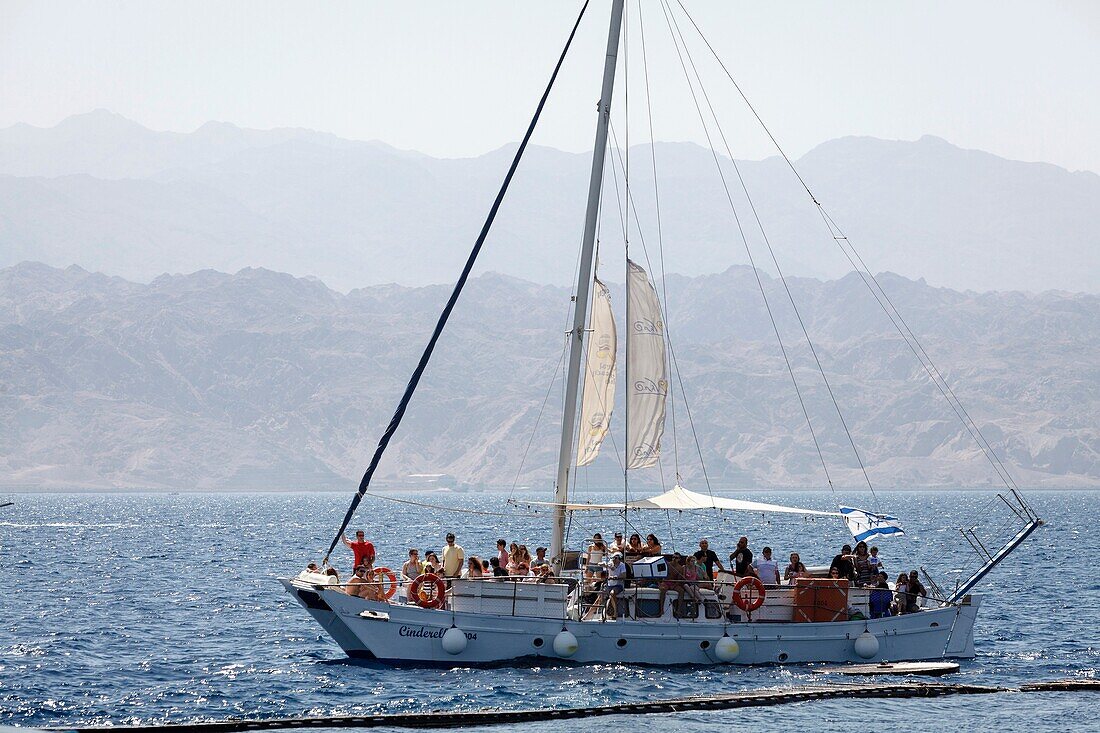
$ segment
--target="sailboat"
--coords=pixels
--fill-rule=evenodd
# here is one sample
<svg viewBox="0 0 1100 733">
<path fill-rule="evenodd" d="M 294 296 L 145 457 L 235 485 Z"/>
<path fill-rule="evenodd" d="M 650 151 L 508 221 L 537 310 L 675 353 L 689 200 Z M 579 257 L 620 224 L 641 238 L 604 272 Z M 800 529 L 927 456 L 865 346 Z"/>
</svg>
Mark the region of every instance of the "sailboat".
<svg viewBox="0 0 1100 733">
<path fill-rule="evenodd" d="M 722 576 L 695 584 L 685 598 L 668 591 L 667 556 L 629 558 L 632 578 L 616 574 L 620 557 L 584 555 L 587 538 L 577 547 L 568 547 L 567 523 L 574 512 L 731 511 L 837 517 L 857 540 L 902 532 L 895 516 L 841 506 L 836 512 L 764 503 L 699 493 L 678 484 L 652 497 L 601 504 L 570 501 L 570 485 L 577 467 L 593 462 L 610 430 L 620 367 L 616 362 L 619 340 L 608 287 L 595 274 L 597 232 L 625 0 L 612 1 L 568 351 L 554 501 L 530 503 L 550 519 L 550 582 L 531 582 L 532 578 L 442 579 L 431 573 L 417 577 L 404 597 L 360 597 L 312 572 L 279 579 L 285 589 L 350 657 L 397 663 L 461 665 L 550 660 L 590 663 L 737 665 L 927 660 L 974 657 L 975 626 L 981 599 L 972 589 L 1042 524 L 983 437 L 976 438 L 1009 489 L 998 497 L 1019 520 L 1014 534 L 998 549 L 989 550 L 970 526 L 961 533 L 981 555 L 981 565 L 947 592 L 930 579 L 927 601 L 921 611 L 896 615 L 869 613 L 876 588 L 854 586 L 847 578 L 803 577 L 790 584 L 764 584 L 759 578 Z M 626 259 L 625 400 L 624 484 L 632 472 L 653 466 L 660 458 L 670 381 L 667 328 L 654 278 L 628 254 Z M 585 2 L 479 236 L 328 552 L 334 549 L 367 491 L 380 459 L 398 427 L 483 244 L 589 3 Z M 938 387 L 945 384 L 929 358 L 925 367 Z M 981 434 L 962 409 L 967 429 Z M 666 19 L 673 6 L 661 0 Z"/>
</svg>

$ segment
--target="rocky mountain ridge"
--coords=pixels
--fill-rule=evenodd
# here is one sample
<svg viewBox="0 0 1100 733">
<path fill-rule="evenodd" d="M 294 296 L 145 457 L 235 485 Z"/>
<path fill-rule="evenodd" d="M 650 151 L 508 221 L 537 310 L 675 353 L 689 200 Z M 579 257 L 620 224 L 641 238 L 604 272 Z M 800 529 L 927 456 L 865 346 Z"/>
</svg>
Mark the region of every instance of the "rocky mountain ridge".
<svg viewBox="0 0 1100 733">
<path fill-rule="evenodd" d="M 83 270 L 26 263 L 0 270 L 0 464 L 0 484 L 12 487 L 224 489 L 347 487 L 357 482 L 407 380 L 450 286 L 376 286 L 340 293 L 315 280 L 250 267 L 231 275 L 211 270 L 158 277 L 146 285 Z M 1100 298 L 1094 295 L 958 292 L 886 273 L 879 278 L 984 432 L 1024 486 L 1096 486 L 1100 480 Z M 471 280 L 379 474 L 387 484 L 401 486 L 409 474 L 444 473 L 473 486 L 551 485 L 560 407 L 560 362 L 569 290 L 486 273 Z M 715 487 L 824 486 L 823 477 L 750 270 L 736 266 L 713 276 L 668 278 L 668 321 L 707 472 Z M 992 471 L 855 275 L 828 282 L 796 277 L 789 281 L 872 479 L 878 487 L 987 485 L 995 479 Z M 862 478 L 777 280 L 763 278 L 836 484 L 858 487 Z M 704 484 L 681 396 L 677 393 L 677 452 L 686 485 Z M 611 443 L 599 461 L 576 477 L 581 486 L 613 486 L 618 468 Z M 674 474 L 671 419 L 665 442 L 664 482 Z M 639 483 L 660 484 L 659 471 L 639 474 Z"/>
</svg>

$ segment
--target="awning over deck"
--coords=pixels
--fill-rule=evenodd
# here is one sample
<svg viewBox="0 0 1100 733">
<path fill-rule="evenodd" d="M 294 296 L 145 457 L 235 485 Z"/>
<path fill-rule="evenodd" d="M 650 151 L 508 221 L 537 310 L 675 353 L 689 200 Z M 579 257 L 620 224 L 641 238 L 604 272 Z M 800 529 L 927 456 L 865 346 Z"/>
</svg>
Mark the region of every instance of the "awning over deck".
<svg viewBox="0 0 1100 733">
<path fill-rule="evenodd" d="M 607 503 L 603 504 L 583 503 L 568 503 L 565 507 L 568 511 L 609 510 L 613 511 L 632 510 L 726 510 L 759 513 L 781 513 L 826 516 L 840 516 L 839 512 L 823 511 L 706 495 L 691 491 L 677 485 L 672 489 L 656 496 L 625 503 Z M 555 504 L 542 502 L 523 502 L 528 504 L 550 506 Z"/>
</svg>

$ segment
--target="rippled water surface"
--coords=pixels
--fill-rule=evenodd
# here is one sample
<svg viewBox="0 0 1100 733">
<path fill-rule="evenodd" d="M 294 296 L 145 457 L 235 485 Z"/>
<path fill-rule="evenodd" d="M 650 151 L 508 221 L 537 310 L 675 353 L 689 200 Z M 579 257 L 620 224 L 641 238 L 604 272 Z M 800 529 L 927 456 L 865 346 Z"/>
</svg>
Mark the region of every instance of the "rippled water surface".
<svg viewBox="0 0 1100 733">
<path fill-rule="evenodd" d="M 352 713 L 586 705 L 821 682 L 806 667 L 657 669 L 613 666 L 429 670 L 351 663 L 273 579 L 319 557 L 350 497 L 344 494 L 52 494 L 14 496 L 17 505 L 0 510 L 0 723 L 43 727 L 178 721 L 246 716 L 279 717 Z M 1091 563 L 1100 553 L 1100 537 L 1092 527 L 1100 511 L 1100 492 L 1035 492 L 1029 496 L 1048 523 L 979 589 L 985 595 L 977 633 L 978 655 L 952 681 L 1011 686 L 1027 680 L 1095 676 L 1100 662 L 1100 578 Z M 1096 730 L 1096 693 L 1036 693 L 916 700 L 830 701 L 757 709 L 570 721 L 569 730 L 602 730 L 653 724 L 672 731 L 706 730 L 716 725 L 754 725 L 769 730 Z M 446 530 L 455 530 L 468 554 L 489 553 L 498 535 L 534 546 L 548 540 L 545 517 L 502 518 L 442 512 L 372 499 L 365 501 L 353 526 L 366 528 L 384 562 L 396 567 L 409 546 L 438 547 Z M 945 577 L 963 564 L 965 543 L 950 529 L 985 506 L 992 492 L 880 492 L 881 505 L 904 518 L 908 536 L 879 543 L 888 569 L 895 572 L 928 562 Z M 704 535 L 725 553 L 743 532 L 757 548 L 769 543 L 782 558 L 795 549 L 813 563 L 826 563 L 848 536 L 835 520 L 772 519 L 728 514 L 638 517 L 666 543 L 685 550 Z M 432 495 L 431 502 L 473 509 L 507 511 L 502 495 Z M 778 492 L 746 497 L 824 509 L 831 503 L 830 494 Z M 614 517 L 578 518 L 573 536 L 614 529 Z M 548 731 L 562 724 L 530 724 L 523 731 Z M 938 552 L 946 542 L 957 554 Z"/>
</svg>

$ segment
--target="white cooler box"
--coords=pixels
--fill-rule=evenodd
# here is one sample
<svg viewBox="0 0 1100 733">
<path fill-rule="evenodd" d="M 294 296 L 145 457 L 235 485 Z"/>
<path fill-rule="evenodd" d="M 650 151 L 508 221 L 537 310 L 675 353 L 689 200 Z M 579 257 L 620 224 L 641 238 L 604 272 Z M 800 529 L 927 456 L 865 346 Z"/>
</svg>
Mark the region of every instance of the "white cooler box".
<svg viewBox="0 0 1100 733">
<path fill-rule="evenodd" d="M 632 563 L 631 567 L 635 579 L 662 578 L 667 577 L 668 571 L 667 560 L 661 556 L 654 556 L 636 560 Z"/>
</svg>

